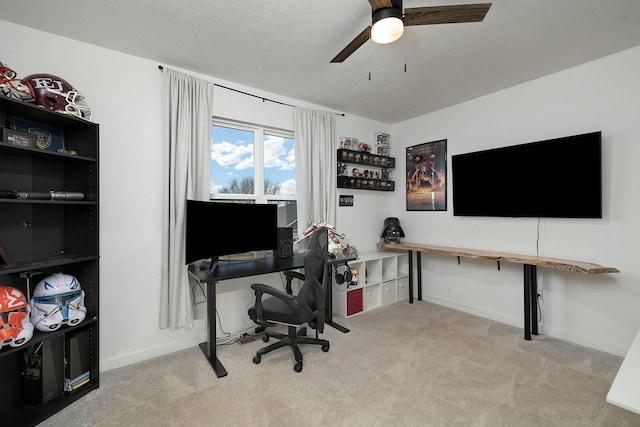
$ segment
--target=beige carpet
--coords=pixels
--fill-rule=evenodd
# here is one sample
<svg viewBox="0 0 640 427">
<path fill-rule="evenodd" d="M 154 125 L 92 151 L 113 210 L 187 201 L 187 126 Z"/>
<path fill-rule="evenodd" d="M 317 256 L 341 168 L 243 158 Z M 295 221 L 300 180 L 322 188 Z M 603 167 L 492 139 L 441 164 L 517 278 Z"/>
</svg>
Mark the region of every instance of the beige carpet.
<svg viewBox="0 0 640 427">
<path fill-rule="evenodd" d="M 293 371 L 293 355 L 288 348 L 264 356 L 260 365 L 252 364 L 253 353 L 265 344 L 260 340 L 244 344 L 238 343 L 219 347 L 219 357 L 229 372 L 229 376 L 218 379 L 197 347 L 104 373 L 101 377 L 101 387 L 45 421 L 42 426 L 425 426 L 640 426 L 640 416 L 605 402 L 606 395 L 622 361 L 620 357 L 542 336 L 535 337 L 529 342 L 523 340 L 521 329 L 424 302 L 401 302 L 348 319 L 336 318 L 339 323 L 351 329 L 346 335 L 328 326 L 323 336 L 331 341 L 331 350 L 324 354 L 318 346 L 303 346 L 304 368 L 300 374 Z"/>
</svg>

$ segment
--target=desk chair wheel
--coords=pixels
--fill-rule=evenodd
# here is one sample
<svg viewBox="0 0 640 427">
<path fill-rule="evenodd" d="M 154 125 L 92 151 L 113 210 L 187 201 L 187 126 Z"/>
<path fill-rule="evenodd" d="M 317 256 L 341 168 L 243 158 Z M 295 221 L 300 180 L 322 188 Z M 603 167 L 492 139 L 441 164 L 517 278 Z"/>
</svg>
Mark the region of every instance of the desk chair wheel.
<svg viewBox="0 0 640 427">
<path fill-rule="evenodd" d="M 323 352 L 328 352 L 330 347 L 329 343 L 328 343 L 324 345 L 323 344 L 321 348 Z"/>
<path fill-rule="evenodd" d="M 262 341 L 266 343 L 269 342 L 270 337 L 269 336 L 269 335 L 265 333 L 262 337 Z"/>
<path fill-rule="evenodd" d="M 255 357 L 254 355 L 253 362 L 255 364 L 259 364 L 261 361 L 261 355 L 256 355 Z"/>
<path fill-rule="evenodd" d="M 302 360 L 299 360 L 294 366 L 294 371 L 299 373 L 300 372 L 301 372 L 303 368 L 303 364 Z"/>
</svg>

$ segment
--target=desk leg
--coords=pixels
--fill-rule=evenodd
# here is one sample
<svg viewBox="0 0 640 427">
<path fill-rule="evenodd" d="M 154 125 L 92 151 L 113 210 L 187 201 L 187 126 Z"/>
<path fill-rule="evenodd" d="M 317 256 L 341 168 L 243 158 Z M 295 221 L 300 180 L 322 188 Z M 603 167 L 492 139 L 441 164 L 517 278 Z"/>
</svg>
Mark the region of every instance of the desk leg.
<svg viewBox="0 0 640 427">
<path fill-rule="evenodd" d="M 409 303 L 413 304 L 413 252 L 412 250 L 408 250 L 408 256 L 409 278 Z"/>
<path fill-rule="evenodd" d="M 332 279 L 333 281 L 334 266 L 330 265 L 329 273 L 326 279 L 327 283 L 325 298 L 325 324 L 326 324 L 344 333 L 350 332 L 349 329 L 333 321 L 332 294 L 333 290 L 333 286 Z"/>
<path fill-rule="evenodd" d="M 531 334 L 538 335 L 537 295 L 537 267 L 534 265 L 524 264 L 524 340 L 531 340 Z"/>
<path fill-rule="evenodd" d="M 324 323 L 340 331 L 340 332 L 347 333 L 351 331 L 347 328 L 337 323 L 332 320 L 329 321 Z"/>
<path fill-rule="evenodd" d="M 530 265 L 524 264 L 524 328 L 524 340 L 531 340 L 531 317 L 530 308 L 531 287 L 529 269 L 530 271 Z"/>
<path fill-rule="evenodd" d="M 537 266 L 533 265 L 530 265 L 530 297 L 531 322 L 531 333 L 538 336 L 538 322 L 537 299 Z"/>
<path fill-rule="evenodd" d="M 202 351 L 207 358 L 218 378 L 226 376 L 228 373 L 217 357 L 216 346 L 216 333 L 217 329 L 216 322 L 216 282 L 210 279 L 207 283 L 207 314 L 208 318 L 207 331 L 207 342 L 202 343 L 199 345 Z"/>
<path fill-rule="evenodd" d="M 421 256 L 422 252 L 417 250 L 416 254 L 417 264 L 417 287 L 418 301 L 422 301 L 422 276 L 421 271 L 422 273 L 421 262 Z"/>
</svg>

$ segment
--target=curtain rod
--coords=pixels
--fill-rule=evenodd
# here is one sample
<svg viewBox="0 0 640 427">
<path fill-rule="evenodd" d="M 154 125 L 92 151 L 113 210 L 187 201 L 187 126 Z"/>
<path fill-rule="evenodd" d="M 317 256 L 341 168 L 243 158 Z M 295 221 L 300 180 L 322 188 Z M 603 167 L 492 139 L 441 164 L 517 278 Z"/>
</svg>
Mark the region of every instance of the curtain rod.
<svg viewBox="0 0 640 427">
<path fill-rule="evenodd" d="M 218 87 L 253 97 L 260 99 L 264 102 L 267 101 L 295 108 L 295 106 L 290 104 L 278 101 L 263 97 L 259 96 L 232 88 L 222 85 L 214 83 L 214 86 Z M 163 70 L 165 68 L 161 65 L 157 65 L 159 70 Z M 333 113 L 344 117 L 346 113 Z"/>
</svg>

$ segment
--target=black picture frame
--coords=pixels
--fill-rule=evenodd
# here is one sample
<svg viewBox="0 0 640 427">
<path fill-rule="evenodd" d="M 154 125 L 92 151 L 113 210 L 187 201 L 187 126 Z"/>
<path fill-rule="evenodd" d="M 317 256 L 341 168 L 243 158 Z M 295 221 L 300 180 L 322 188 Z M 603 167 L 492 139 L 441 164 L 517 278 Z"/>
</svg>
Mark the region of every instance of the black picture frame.
<svg viewBox="0 0 640 427">
<path fill-rule="evenodd" d="M 59 152 L 66 150 L 66 146 L 65 142 L 64 133 L 62 129 L 46 125 L 36 122 L 20 118 L 21 117 L 10 116 L 9 119 L 11 129 L 30 134 L 35 136 L 35 144 L 36 148 L 46 151 Z"/>
<path fill-rule="evenodd" d="M 406 211 L 447 211 L 447 140 L 443 139 L 411 146 L 406 148 Z"/>
<path fill-rule="evenodd" d="M 354 205 L 354 196 L 352 195 L 340 195 L 339 198 L 339 206 L 342 207 L 353 207 Z"/>
</svg>

